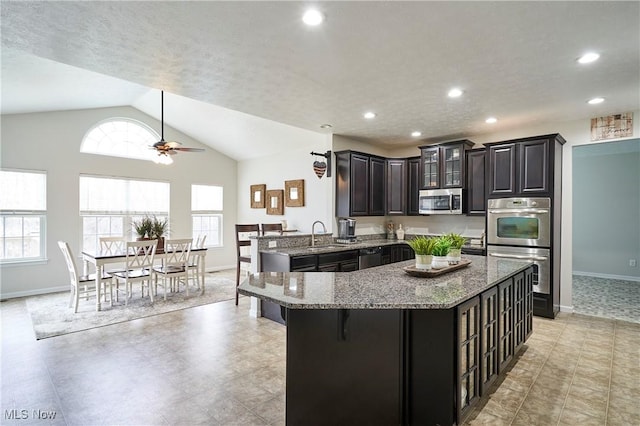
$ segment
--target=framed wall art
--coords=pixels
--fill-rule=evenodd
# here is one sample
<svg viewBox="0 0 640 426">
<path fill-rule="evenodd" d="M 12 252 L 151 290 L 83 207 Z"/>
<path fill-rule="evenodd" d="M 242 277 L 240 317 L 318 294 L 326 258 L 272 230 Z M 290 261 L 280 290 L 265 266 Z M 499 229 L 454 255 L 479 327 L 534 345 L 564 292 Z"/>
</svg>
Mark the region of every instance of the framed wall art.
<svg viewBox="0 0 640 426">
<path fill-rule="evenodd" d="M 266 213 L 269 215 L 284 215 L 284 191 L 280 189 L 281 190 L 266 190 Z"/>
<path fill-rule="evenodd" d="M 285 181 L 285 207 L 302 207 L 305 205 L 304 194 L 304 179 L 295 180 Z"/>
<path fill-rule="evenodd" d="M 251 208 L 265 208 L 266 184 L 260 184 L 256 185 L 251 185 L 250 188 L 251 204 L 250 202 Z"/>
</svg>

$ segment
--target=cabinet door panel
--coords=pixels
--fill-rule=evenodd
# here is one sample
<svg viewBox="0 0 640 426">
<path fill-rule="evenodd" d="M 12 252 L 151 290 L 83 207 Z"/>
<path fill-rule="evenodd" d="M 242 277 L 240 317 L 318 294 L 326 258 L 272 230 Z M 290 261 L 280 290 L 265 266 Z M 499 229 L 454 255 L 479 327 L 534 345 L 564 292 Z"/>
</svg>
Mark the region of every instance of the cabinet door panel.
<svg viewBox="0 0 640 426">
<path fill-rule="evenodd" d="M 484 215 L 486 212 L 485 175 L 485 150 L 479 150 L 475 151 L 469 151 L 466 153 L 467 163 L 467 211 L 469 215 Z"/>
<path fill-rule="evenodd" d="M 419 200 L 420 178 L 420 158 L 412 158 L 407 161 L 408 169 L 408 184 L 407 207 L 407 215 L 419 215 Z"/>
<path fill-rule="evenodd" d="M 368 157 L 356 154 L 352 154 L 351 159 L 351 186 L 352 186 L 350 195 L 351 207 L 351 215 L 355 216 L 368 214 L 369 200 L 369 189 L 368 185 L 369 179 L 369 159 Z"/>
<path fill-rule="evenodd" d="M 385 203 L 386 199 L 385 195 L 386 191 L 385 184 L 386 171 L 385 169 L 386 163 L 384 159 L 371 157 L 369 167 L 370 167 L 369 188 L 369 216 L 383 216 L 385 213 Z"/>
<path fill-rule="evenodd" d="M 493 146 L 489 147 L 489 162 L 490 166 L 489 175 L 489 194 L 498 196 L 515 194 L 516 188 L 516 144 L 507 144 L 503 145 Z"/>
<path fill-rule="evenodd" d="M 387 194 L 386 211 L 388 215 L 405 215 L 407 208 L 407 183 L 406 160 L 400 159 L 395 159 L 391 160 L 387 160 Z"/>
<path fill-rule="evenodd" d="M 444 188 L 459 187 L 463 186 L 463 165 L 462 161 L 463 157 L 463 145 L 457 145 L 459 146 L 441 147 L 442 163 L 441 187 Z"/>
<path fill-rule="evenodd" d="M 548 164 L 549 148 L 549 139 L 530 141 L 520 143 L 519 150 L 520 177 L 519 182 L 519 192 L 523 193 L 545 193 L 549 191 L 549 183 L 548 179 L 549 173 Z"/>
<path fill-rule="evenodd" d="M 431 148 L 423 148 L 421 151 L 422 179 L 421 184 L 421 189 L 432 189 L 440 187 L 440 180 L 439 155 L 440 151 L 438 146 Z"/>
</svg>

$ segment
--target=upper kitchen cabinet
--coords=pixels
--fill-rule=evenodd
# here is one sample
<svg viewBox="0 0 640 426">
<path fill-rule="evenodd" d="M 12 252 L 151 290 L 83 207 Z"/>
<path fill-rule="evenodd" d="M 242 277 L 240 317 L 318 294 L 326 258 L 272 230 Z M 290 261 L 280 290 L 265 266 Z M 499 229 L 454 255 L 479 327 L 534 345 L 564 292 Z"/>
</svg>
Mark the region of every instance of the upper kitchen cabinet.
<svg viewBox="0 0 640 426">
<path fill-rule="evenodd" d="M 407 197 L 408 193 L 407 186 L 408 181 L 407 168 L 407 159 L 387 159 L 386 165 L 387 167 L 386 211 L 387 215 L 407 215 Z"/>
<path fill-rule="evenodd" d="M 353 151 L 340 151 L 335 153 L 336 159 L 336 217 L 363 216 L 383 216 L 385 212 L 385 183 L 386 162 L 384 158 Z"/>
<path fill-rule="evenodd" d="M 485 174 L 486 150 L 485 148 L 466 151 L 466 179 L 467 177 L 466 187 L 467 191 L 466 196 L 465 207 L 467 215 L 486 215 Z"/>
<path fill-rule="evenodd" d="M 421 157 L 412 157 L 407 159 L 407 172 L 408 180 L 407 187 L 408 185 L 407 204 L 407 215 L 419 215 L 419 191 L 421 182 L 420 175 L 420 169 Z"/>
<path fill-rule="evenodd" d="M 436 145 L 421 146 L 421 189 L 454 188 L 459 188 L 465 186 L 465 152 L 475 144 L 471 141 L 467 140 L 462 140 Z"/>
<path fill-rule="evenodd" d="M 566 141 L 558 134 L 552 134 L 502 142 L 484 144 L 488 150 L 488 197 L 495 198 L 521 196 L 553 196 L 554 190 L 554 175 L 561 166 L 561 147 Z M 560 151 L 557 160 L 555 154 Z"/>
</svg>

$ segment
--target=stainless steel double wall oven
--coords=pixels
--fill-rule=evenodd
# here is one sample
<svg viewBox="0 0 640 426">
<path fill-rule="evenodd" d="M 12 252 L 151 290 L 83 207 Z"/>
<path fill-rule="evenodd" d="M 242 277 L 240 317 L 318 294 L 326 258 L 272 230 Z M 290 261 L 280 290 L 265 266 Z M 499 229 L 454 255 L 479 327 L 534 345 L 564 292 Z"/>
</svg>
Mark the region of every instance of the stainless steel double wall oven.
<svg viewBox="0 0 640 426">
<path fill-rule="evenodd" d="M 517 259 L 523 259 L 533 261 L 536 272 L 534 279 L 534 292 L 549 295 L 551 288 L 551 243 L 552 239 L 551 228 L 552 219 L 550 198 L 500 198 L 502 199 L 488 199 L 487 220 L 487 255 L 498 258 Z"/>
</svg>

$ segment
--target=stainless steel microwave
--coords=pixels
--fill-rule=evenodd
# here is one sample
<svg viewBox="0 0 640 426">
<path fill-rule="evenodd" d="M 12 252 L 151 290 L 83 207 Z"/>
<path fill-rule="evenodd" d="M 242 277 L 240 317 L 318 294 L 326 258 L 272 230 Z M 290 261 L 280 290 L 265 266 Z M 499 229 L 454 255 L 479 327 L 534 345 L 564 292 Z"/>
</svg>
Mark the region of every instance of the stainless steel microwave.
<svg viewBox="0 0 640 426">
<path fill-rule="evenodd" d="M 463 214 L 463 203 L 462 188 L 452 188 L 451 189 L 419 190 L 419 213 L 431 215 L 440 214 Z"/>
</svg>

